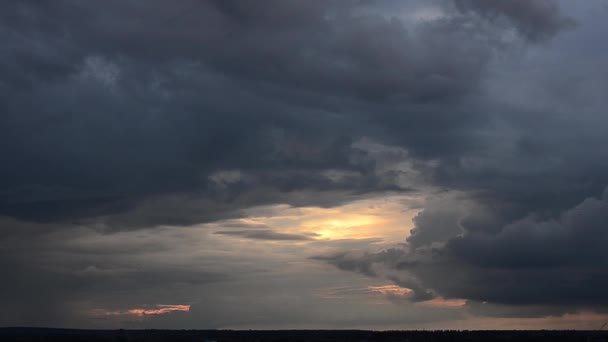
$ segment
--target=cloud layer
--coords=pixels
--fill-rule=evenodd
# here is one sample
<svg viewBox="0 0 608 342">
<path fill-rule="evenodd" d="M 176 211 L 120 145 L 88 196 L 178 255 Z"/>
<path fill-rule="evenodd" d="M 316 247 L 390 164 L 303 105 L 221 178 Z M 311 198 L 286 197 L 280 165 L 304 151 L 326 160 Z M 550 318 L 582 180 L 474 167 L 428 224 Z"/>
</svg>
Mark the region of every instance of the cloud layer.
<svg viewBox="0 0 608 342">
<path fill-rule="evenodd" d="M 0 155 L 0 268 L 10 280 L 0 284 L 9 315 L 0 316 L 1 325 L 142 326 L 192 327 L 205 320 L 213 327 L 313 327 L 323 324 L 318 311 L 327 307 L 326 327 L 387 327 L 465 319 L 466 313 L 480 317 L 543 316 L 605 310 L 607 278 L 605 260 L 608 169 L 606 102 L 605 6 L 597 0 L 578 5 L 558 0 L 500 1 L 455 0 L 411 1 L 232 1 L 193 0 L 175 3 L 162 0 L 86 2 L 67 0 L 44 2 L 25 0 L 0 4 Z M 157 305 L 189 305 L 190 309 L 123 322 L 124 315 L 88 316 L 82 313 L 156 309 Z M 357 316 L 379 298 L 392 306 L 384 311 Z M 351 280 L 355 289 L 405 289 L 397 297 L 393 291 L 334 290 Z M 347 302 L 327 303 L 326 293 L 349 293 Z M 238 301 L 248 302 L 252 312 L 238 312 Z M 287 302 L 295 308 L 291 317 L 279 308 Z"/>
</svg>

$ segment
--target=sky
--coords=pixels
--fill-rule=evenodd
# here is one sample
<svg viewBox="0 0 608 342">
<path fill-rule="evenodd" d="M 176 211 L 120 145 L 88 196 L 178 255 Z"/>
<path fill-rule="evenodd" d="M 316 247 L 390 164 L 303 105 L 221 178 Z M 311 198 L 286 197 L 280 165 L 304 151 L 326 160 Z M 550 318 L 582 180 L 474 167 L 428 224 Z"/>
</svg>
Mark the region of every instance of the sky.
<svg viewBox="0 0 608 342">
<path fill-rule="evenodd" d="M 84 328 L 273 329 L 596 329 L 608 320 L 608 53 L 606 42 L 608 3 L 604 0 L 313 0 L 106 0 L 9 0 L 0 2 L 0 325 Z"/>
</svg>

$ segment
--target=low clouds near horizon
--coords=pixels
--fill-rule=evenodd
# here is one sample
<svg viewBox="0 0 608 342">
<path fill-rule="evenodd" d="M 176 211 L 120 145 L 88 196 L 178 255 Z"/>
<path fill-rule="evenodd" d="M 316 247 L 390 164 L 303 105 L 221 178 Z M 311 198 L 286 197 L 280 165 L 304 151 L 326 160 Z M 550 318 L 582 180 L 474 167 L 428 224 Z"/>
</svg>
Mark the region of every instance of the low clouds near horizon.
<svg viewBox="0 0 608 342">
<path fill-rule="evenodd" d="M 2 303 L 0 326 L 46 326 L 92 328 L 361 328 L 384 329 L 429 328 L 596 328 L 607 319 L 608 165 L 606 50 L 603 45 L 608 7 L 603 1 L 527 0 L 289 1 L 189 0 L 178 1 L 51 1 L 13 0 L 0 4 L 0 154 L 0 262 Z"/>
</svg>

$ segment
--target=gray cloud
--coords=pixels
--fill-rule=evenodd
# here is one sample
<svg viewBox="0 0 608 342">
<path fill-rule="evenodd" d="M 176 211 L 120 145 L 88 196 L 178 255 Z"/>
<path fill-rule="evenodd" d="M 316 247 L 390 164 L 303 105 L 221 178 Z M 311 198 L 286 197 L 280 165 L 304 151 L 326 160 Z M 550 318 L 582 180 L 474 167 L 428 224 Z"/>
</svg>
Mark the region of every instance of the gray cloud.
<svg viewBox="0 0 608 342">
<path fill-rule="evenodd" d="M 284 241 L 288 240 L 301 241 L 312 240 L 315 238 L 310 235 L 281 233 L 270 230 L 265 230 L 257 229 L 255 230 L 238 230 L 220 231 L 216 231 L 215 234 L 223 235 L 234 236 L 250 239 L 266 240 L 273 241 Z"/>
<path fill-rule="evenodd" d="M 348 253 L 339 253 L 334 255 L 324 256 L 313 256 L 312 259 L 327 262 L 337 267 L 342 270 L 357 272 L 372 277 L 377 275 L 373 268 L 374 259 L 371 259 L 366 255 L 362 257 L 349 255 Z"/>
<path fill-rule="evenodd" d="M 422 293 L 428 291 L 446 298 L 462 298 L 470 300 L 473 309 L 495 316 L 516 314 L 509 306 L 520 305 L 520 315 L 552 315 L 584 309 L 604 310 L 606 304 L 605 281 L 608 277 L 605 271 L 606 217 L 608 205 L 605 195 L 601 198 L 588 198 L 554 218 L 543 218 L 531 215 L 499 227 L 485 227 L 479 230 L 475 216 L 488 217 L 487 208 L 469 208 L 446 220 L 445 211 L 449 206 L 446 202 L 440 207 L 428 206 L 416 219 L 416 227 L 409 238 L 406 247 L 361 255 L 343 253 L 330 257 L 319 258 L 341 269 L 356 272 L 375 277 L 384 277 L 403 287 L 415 288 Z M 441 233 L 423 244 L 421 239 L 439 228 L 445 229 L 457 225 L 463 230 L 457 235 Z M 499 305 L 477 306 L 482 301 Z M 492 225 L 498 221 L 484 220 L 485 224 Z"/>
<path fill-rule="evenodd" d="M 463 10 L 472 10 L 487 18 L 494 19 L 498 17 L 502 17 L 506 18 L 513 23 L 520 34 L 533 41 L 540 41 L 552 38 L 564 29 L 571 28 L 575 25 L 575 21 L 561 12 L 559 1 L 551 0 L 519 0 L 509 1 L 491 0 L 487 1 L 481 0 L 455 0 L 457 6 Z"/>
<path fill-rule="evenodd" d="M 193 1 L 177 5 L 163 0 L 86 2 L 68 0 L 48 1 L 4 1 L 0 6 L 0 155 L 0 255 L 7 279 L 0 292 L 12 294 L 2 324 L 79 324 L 77 309 L 102 303 L 135 305 L 153 300 L 193 302 L 193 316 L 206 320 L 205 301 L 228 307 L 213 324 L 220 327 L 238 306 L 231 297 L 194 299 L 201 287 L 230 280 L 243 269 L 267 272 L 277 265 L 270 258 L 235 270 L 239 253 L 229 246 L 214 251 L 216 241 L 171 240 L 188 252 L 147 235 L 185 234 L 193 225 L 217 222 L 224 227 L 215 238 L 236 235 L 256 244 L 257 240 L 310 240 L 309 236 L 283 233 L 271 227 L 232 226 L 225 220 L 246 217 L 248 208 L 277 204 L 329 207 L 385 193 L 409 193 L 428 198 L 404 247 L 366 253 L 361 246 L 382 240 L 335 242 L 356 250 L 322 254 L 311 260 L 414 289 L 413 302 L 439 297 L 469 299 L 471 310 L 484 315 L 512 315 L 515 305 L 534 315 L 605 308 L 605 197 L 599 196 L 608 183 L 608 160 L 605 111 L 608 50 L 603 48 L 606 12 L 590 2 L 579 6 L 563 1 L 378 1 Z M 289 301 L 283 298 L 250 299 L 252 312 L 238 316 L 241 325 L 254 324 L 258 308 L 273 313 L 264 322 L 284 316 L 272 306 Z M 295 319 L 301 325 L 315 311 L 309 307 Z M 165 288 L 183 291 L 189 295 L 170 297 Z M 236 292 L 247 287 L 248 278 L 233 286 Z M 146 243 L 136 243 L 135 233 L 144 235 Z M 340 324 L 357 321 L 355 316 L 342 321 L 331 315 Z"/>
<path fill-rule="evenodd" d="M 321 191 L 339 189 L 366 192 L 382 190 L 382 183 L 370 171 L 369 164 L 352 164 L 352 143 L 361 137 L 396 128 L 393 142 L 406 144 L 413 153 L 435 154 L 467 142 L 458 130 L 476 122 L 476 115 L 458 107 L 457 102 L 477 90 L 480 76 L 493 48 L 472 36 L 467 21 L 457 18 L 420 25 L 414 34 L 397 20 L 358 10 L 357 2 L 338 2 L 329 4 L 277 3 L 270 14 L 265 5 L 207 1 L 193 2 L 194 9 L 167 22 L 163 20 L 180 9 L 159 1 L 140 6 L 136 3 L 109 2 L 102 7 L 65 0 L 51 5 L 34 2 L 10 2 L 3 13 L 14 13 L 20 20 L 3 20 L 2 35 L 7 39 L 2 67 L 9 76 L 4 83 L 3 154 L 10 156 L 2 173 L 4 191 L 0 198 L 1 214 L 39 221 L 69 220 L 125 213 L 147 199 L 176 194 L 198 195 L 223 207 L 250 188 L 270 187 L 278 193 L 311 188 Z M 220 196 L 207 179 L 218 171 L 240 169 L 251 177 L 232 183 Z M 341 170 L 361 175 L 343 183 L 331 182 L 318 174 L 329 170 Z M 421 132 L 439 126 L 452 127 L 439 137 L 441 142 L 431 144 Z M 459 119 L 443 110 L 449 106 L 459 112 Z M 174 219 L 157 222 L 173 224 L 184 216 L 176 214 Z M 20 58 L 24 51 L 36 57 L 29 60 Z M 12 65 L 15 59 L 29 64 Z M 491 36 L 493 31 L 481 31 L 482 35 Z"/>
</svg>

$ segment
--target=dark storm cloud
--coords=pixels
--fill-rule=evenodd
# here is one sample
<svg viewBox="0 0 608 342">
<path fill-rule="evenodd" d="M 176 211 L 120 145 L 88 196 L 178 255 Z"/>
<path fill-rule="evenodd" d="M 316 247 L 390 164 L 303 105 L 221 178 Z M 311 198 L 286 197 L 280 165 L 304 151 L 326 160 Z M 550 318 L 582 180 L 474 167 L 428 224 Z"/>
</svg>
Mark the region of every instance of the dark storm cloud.
<svg viewBox="0 0 608 342">
<path fill-rule="evenodd" d="M 445 291 L 451 296 L 463 296 L 481 301 L 485 300 L 499 303 L 540 304 L 606 305 L 607 297 L 603 290 L 607 281 L 605 245 L 608 241 L 606 226 L 608 211 L 608 203 L 605 199 L 587 198 L 583 202 L 552 219 L 541 219 L 533 217 L 527 217 L 504 226 L 498 234 L 492 235 L 481 232 L 473 232 L 451 240 L 447 244 L 444 251 L 448 259 L 464 263 L 470 267 L 471 284 L 485 284 L 483 288 L 469 287 L 464 294 L 448 286 Z M 516 284 L 526 283 L 525 288 Z"/>
<path fill-rule="evenodd" d="M 259 229 L 255 230 L 240 230 L 218 231 L 213 234 L 215 234 L 240 237 L 248 239 L 253 239 L 273 241 L 299 241 L 314 240 L 313 236 L 301 234 L 296 234 L 280 233 L 275 231 L 269 230 L 262 230 Z"/>
<path fill-rule="evenodd" d="M 461 207 L 459 214 L 446 215 L 446 211 L 455 213 L 444 199 L 442 207 L 429 206 L 415 219 L 416 225 L 406 247 L 362 255 L 343 253 L 329 257 L 317 257 L 344 270 L 358 272 L 370 276 L 382 276 L 401 286 L 411 288 L 416 292 L 424 291 L 447 298 L 464 298 L 470 300 L 474 311 L 493 316 L 528 316 L 556 314 L 585 309 L 604 310 L 608 300 L 604 289 L 608 284 L 606 245 L 608 241 L 608 231 L 605 226 L 608 221 L 608 202 L 605 191 L 602 198 L 588 198 L 556 217 L 544 218 L 532 215 L 499 227 L 491 226 L 499 221 L 487 219 L 487 208 L 478 207 L 472 208 Z M 458 233 L 442 233 L 426 241 L 421 239 L 437 229 L 445 229 L 457 226 Z M 510 305 L 522 306 L 516 315 Z M 489 225 L 482 228 L 476 227 L 478 221 Z M 501 305 L 478 306 L 483 302 Z"/>
<path fill-rule="evenodd" d="M 386 189 L 387 185 L 370 173 L 369 164 L 352 165 L 352 142 L 363 136 L 376 136 L 391 131 L 382 141 L 407 145 L 414 154 L 436 155 L 460 149 L 473 141 L 464 127 L 478 126 L 479 115 L 457 104 L 475 90 L 494 46 L 472 34 L 476 29 L 472 18 L 456 17 L 407 28 L 398 19 L 364 12 L 357 2 L 306 3 L 299 1 L 248 4 L 240 1 L 193 1 L 180 7 L 159 0 L 146 3 L 110 1 L 102 5 L 64 0 L 50 4 L 31 1 L 17 1 L 4 3 L 1 33 L 5 41 L 1 64 L 6 76 L 2 82 L 2 154 L 7 156 L 2 173 L 1 214 L 37 221 L 70 220 L 126 213 L 147 199 L 185 194 L 226 207 L 250 188 L 272 188 L 270 192 L 283 193 L 303 189 L 373 192 Z M 230 183 L 228 195 L 216 193 L 209 179 L 217 171 L 239 169 L 251 177 Z M 361 174 L 357 177 L 334 183 L 319 175 L 329 169 Z M 194 221 L 177 214 L 162 223 L 177 224 Z M 424 130 L 443 130 L 430 141 Z M 478 32 L 490 39 L 494 32 L 487 28 Z M 280 200 L 270 196 L 259 204 Z"/>
<path fill-rule="evenodd" d="M 503 17 L 512 22 L 520 34 L 531 40 L 536 41 L 546 40 L 555 36 L 563 29 L 572 28 L 575 24 L 574 20 L 566 16 L 560 11 L 560 7 L 558 1 L 548 0 L 515 0 L 511 1 L 491 0 L 456 0 L 455 2 L 460 9 L 477 11 L 482 16 L 492 19 Z"/>
<path fill-rule="evenodd" d="M 530 310 L 530 315 L 606 307 L 606 198 L 599 195 L 608 183 L 608 156 L 605 129 L 607 51 L 601 48 L 606 28 L 603 11 L 577 11 L 571 3 L 555 1 L 410 1 L 403 13 L 395 1 L 186 1 L 179 3 L 158 0 L 89 2 L 65 0 L 49 1 L 3 1 L 0 9 L 0 152 L 3 157 L 0 178 L 0 268 L 8 271 L 0 292 L 14 294 L 8 302 L 18 321 L 4 313 L 2 322 L 62 324 L 75 319 L 73 304 L 125 301 L 135 305 L 151 298 L 182 301 L 192 297 L 172 298 L 165 291 L 227 279 L 240 270 L 221 270 L 223 262 L 192 256 L 188 264 L 152 258 L 175 249 L 159 240 L 137 245 L 120 240 L 124 233 L 161 234 L 163 225 L 186 226 L 243 217 L 247 208 L 273 204 L 330 207 L 381 192 L 431 192 L 405 247 L 378 252 L 350 251 L 312 258 L 345 270 L 387 279 L 414 292 L 408 299 L 421 302 L 436 297 L 469 299 L 472 311 L 511 316 L 513 304 Z M 275 231 L 268 227 L 226 227 L 220 233 L 256 240 L 309 240 L 304 236 Z M 261 309 L 281 300 L 254 301 L 244 325 Z M 434 16 L 417 16 L 416 9 L 433 6 Z M 204 251 L 208 245 L 193 246 L 179 240 L 193 250 Z M 89 235 L 86 241 L 60 242 Z M 234 299 L 218 298 L 218 307 Z M 84 224 L 95 233 L 79 231 Z"/>
</svg>

